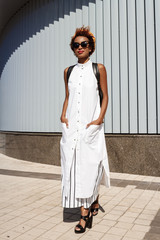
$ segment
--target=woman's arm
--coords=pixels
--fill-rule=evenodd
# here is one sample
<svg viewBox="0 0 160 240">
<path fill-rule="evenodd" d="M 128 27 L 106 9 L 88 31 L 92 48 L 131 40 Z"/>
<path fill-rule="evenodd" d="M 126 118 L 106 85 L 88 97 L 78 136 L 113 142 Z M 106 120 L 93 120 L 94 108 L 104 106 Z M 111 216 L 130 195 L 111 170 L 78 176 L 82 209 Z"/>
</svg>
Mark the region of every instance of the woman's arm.
<svg viewBox="0 0 160 240">
<path fill-rule="evenodd" d="M 108 94 L 107 79 L 107 73 L 104 65 L 102 64 L 98 64 L 98 66 L 100 74 L 100 84 L 103 94 L 103 98 L 101 107 L 101 111 L 99 117 L 99 119 L 98 117 L 100 123 L 98 124 L 102 123 L 107 109 L 108 103 Z"/>
<path fill-rule="evenodd" d="M 64 100 L 62 112 L 60 120 L 62 120 L 60 121 L 66 123 L 66 124 L 68 128 L 68 119 L 64 116 L 66 116 L 66 112 L 68 104 L 69 91 L 68 90 L 67 75 L 68 68 L 67 67 L 64 71 L 64 75 L 65 89 L 65 100 Z"/>
<path fill-rule="evenodd" d="M 99 125 L 102 123 L 107 109 L 108 103 L 108 95 L 107 78 L 107 73 L 104 65 L 102 64 L 98 64 L 98 66 L 100 74 L 100 83 L 101 89 L 103 93 L 103 98 L 101 107 L 101 111 L 99 116 L 97 120 L 92 121 L 91 123 L 87 124 L 87 127 L 92 124 Z"/>
</svg>

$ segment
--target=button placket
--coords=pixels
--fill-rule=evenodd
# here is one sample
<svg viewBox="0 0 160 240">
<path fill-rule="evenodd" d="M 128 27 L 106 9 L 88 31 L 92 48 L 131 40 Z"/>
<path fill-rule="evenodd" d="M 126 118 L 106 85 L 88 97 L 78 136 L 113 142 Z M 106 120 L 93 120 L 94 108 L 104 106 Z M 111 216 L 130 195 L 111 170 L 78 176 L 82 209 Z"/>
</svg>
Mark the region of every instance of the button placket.
<svg viewBox="0 0 160 240">
<path fill-rule="evenodd" d="M 76 143 L 77 147 L 76 149 L 78 152 L 79 148 L 79 135 L 80 121 L 81 107 L 81 103 L 80 105 L 81 101 L 81 95 L 82 87 L 81 89 L 82 83 L 81 85 L 83 75 L 82 72 L 83 71 L 80 71 L 78 80 L 77 85 L 77 131 L 76 129 L 77 135 Z M 80 68 L 83 69 L 83 68 L 84 67 Z"/>
<path fill-rule="evenodd" d="M 77 187 L 76 188 L 76 195 L 80 193 L 81 191 L 80 185 L 81 187 L 80 180 L 80 175 L 79 171 L 80 167 L 80 158 L 79 160 L 80 154 L 80 143 L 78 137 L 77 140 L 77 145 L 76 149 L 77 159 L 77 167 L 76 182 Z M 80 89 L 80 93 L 81 93 L 82 89 L 82 84 L 83 76 L 84 66 L 82 65 L 80 69 L 80 76 L 78 84 L 78 89 Z M 81 99 L 82 95 L 83 94 L 78 94 L 77 103 L 78 109 L 81 109 L 81 101 L 82 103 Z M 80 124 L 80 115 L 81 111 L 78 116 L 79 118 L 77 119 L 77 123 Z"/>
</svg>

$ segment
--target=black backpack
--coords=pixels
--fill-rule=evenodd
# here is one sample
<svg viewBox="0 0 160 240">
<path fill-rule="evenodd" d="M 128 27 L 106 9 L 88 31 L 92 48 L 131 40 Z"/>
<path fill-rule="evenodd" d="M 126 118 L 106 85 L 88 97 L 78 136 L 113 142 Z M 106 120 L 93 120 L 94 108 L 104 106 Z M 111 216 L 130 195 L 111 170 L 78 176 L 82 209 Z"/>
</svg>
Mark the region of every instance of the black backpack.
<svg viewBox="0 0 160 240">
<path fill-rule="evenodd" d="M 98 64 L 96 63 L 92 63 L 93 71 L 97 79 L 97 82 L 99 91 L 100 101 L 100 105 L 101 107 L 103 97 L 103 93 L 100 86 L 100 73 L 98 68 Z M 69 78 L 74 66 L 76 65 L 73 65 L 69 67 L 67 73 L 67 84 L 69 79 Z"/>
</svg>

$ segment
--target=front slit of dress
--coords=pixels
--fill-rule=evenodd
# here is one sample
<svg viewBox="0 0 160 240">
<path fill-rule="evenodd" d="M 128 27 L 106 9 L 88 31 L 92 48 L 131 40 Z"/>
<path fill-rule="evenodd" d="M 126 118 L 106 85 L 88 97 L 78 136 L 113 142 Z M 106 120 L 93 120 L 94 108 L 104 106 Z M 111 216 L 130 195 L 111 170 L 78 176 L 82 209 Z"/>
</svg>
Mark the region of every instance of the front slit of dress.
<svg viewBox="0 0 160 240">
<path fill-rule="evenodd" d="M 84 206 L 84 208 L 89 208 L 91 205 L 96 199 L 98 195 L 99 191 L 100 184 L 103 174 L 104 171 L 103 166 L 101 161 L 98 167 L 98 172 L 97 177 L 95 183 L 93 195 L 89 198 L 75 198 L 75 194 L 76 178 L 76 149 L 75 147 L 72 164 L 70 172 L 70 184 L 68 197 L 67 198 L 64 194 L 64 189 L 63 187 L 62 194 L 62 206 L 66 208 L 75 208 L 79 207 Z M 85 182 L 85 179 L 84 180 Z"/>
</svg>

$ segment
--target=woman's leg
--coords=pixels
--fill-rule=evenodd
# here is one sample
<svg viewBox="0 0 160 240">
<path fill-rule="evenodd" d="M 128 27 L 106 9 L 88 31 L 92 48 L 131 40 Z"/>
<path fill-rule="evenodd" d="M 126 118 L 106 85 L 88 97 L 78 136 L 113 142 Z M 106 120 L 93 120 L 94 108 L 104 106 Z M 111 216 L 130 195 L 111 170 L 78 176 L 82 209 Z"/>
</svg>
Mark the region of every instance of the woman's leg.
<svg viewBox="0 0 160 240">
<path fill-rule="evenodd" d="M 94 216 L 98 214 L 99 205 L 98 198 L 99 200 L 99 195 L 98 195 L 96 200 L 92 203 L 91 207 L 91 211 L 93 215 Z"/>
<path fill-rule="evenodd" d="M 87 216 L 88 214 L 89 209 L 85 209 L 82 205 L 81 210 L 81 215 L 83 216 Z M 79 224 L 84 228 L 86 223 L 85 220 L 81 219 L 80 218 Z M 76 226 L 75 230 L 76 229 L 77 230 L 81 230 Z"/>
<path fill-rule="evenodd" d="M 92 226 L 92 220 L 93 216 L 92 215 L 90 210 L 89 212 L 89 208 L 84 208 L 82 205 L 81 208 L 81 217 L 79 222 L 76 226 L 75 229 L 75 233 L 81 233 L 85 232 L 86 227 L 91 228 Z"/>
</svg>

